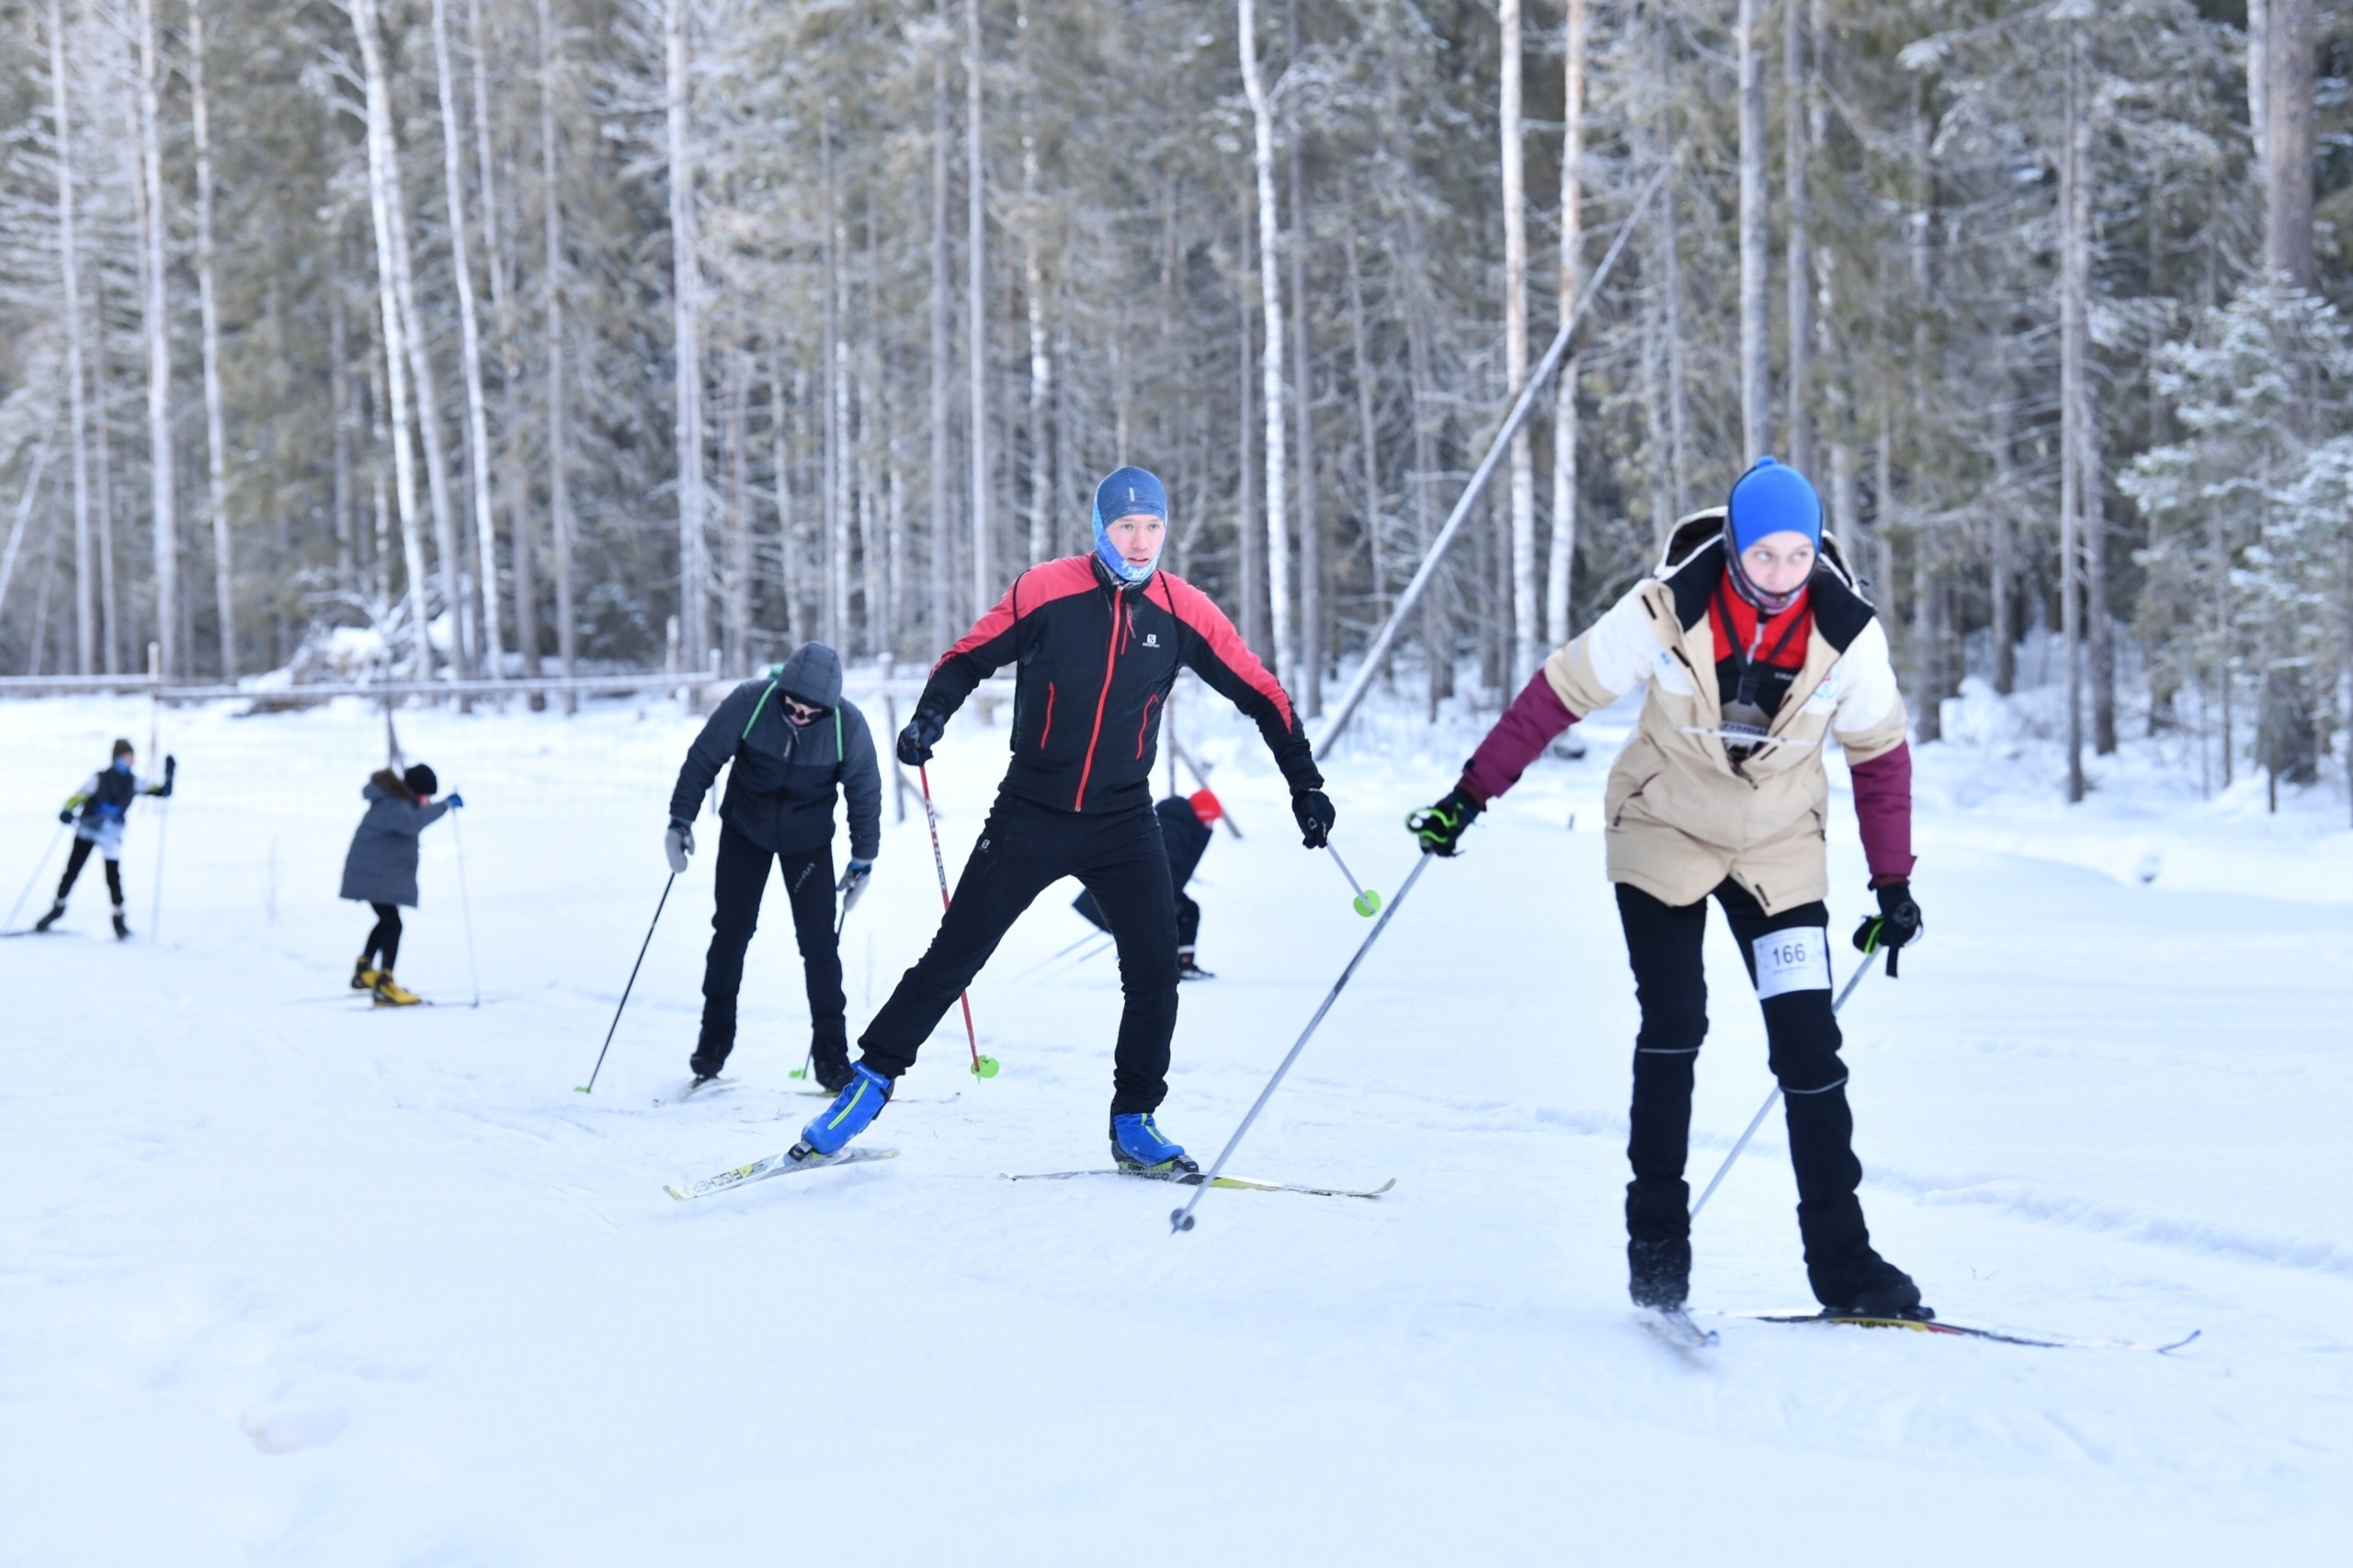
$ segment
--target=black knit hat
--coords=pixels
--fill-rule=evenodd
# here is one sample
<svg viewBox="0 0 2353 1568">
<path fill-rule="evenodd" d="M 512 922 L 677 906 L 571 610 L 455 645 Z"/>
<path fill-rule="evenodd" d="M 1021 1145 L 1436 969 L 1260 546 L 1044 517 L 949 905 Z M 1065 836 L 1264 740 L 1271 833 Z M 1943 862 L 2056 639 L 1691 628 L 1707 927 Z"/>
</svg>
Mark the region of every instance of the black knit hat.
<svg viewBox="0 0 2353 1568">
<path fill-rule="evenodd" d="M 428 766 L 420 763 L 409 767 L 403 775 L 403 782 L 414 795 L 421 799 L 432 796 L 438 792 L 438 777 Z"/>
</svg>

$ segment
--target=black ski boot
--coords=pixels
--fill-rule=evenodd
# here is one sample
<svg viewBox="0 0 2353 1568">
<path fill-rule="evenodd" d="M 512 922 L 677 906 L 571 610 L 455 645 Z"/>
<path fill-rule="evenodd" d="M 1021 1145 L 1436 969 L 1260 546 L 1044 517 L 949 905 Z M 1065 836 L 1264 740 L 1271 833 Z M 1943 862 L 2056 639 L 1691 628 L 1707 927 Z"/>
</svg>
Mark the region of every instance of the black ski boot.
<svg viewBox="0 0 2353 1568">
<path fill-rule="evenodd" d="M 829 1093 L 837 1095 L 849 1085 L 853 1075 L 846 1047 L 835 1047 L 829 1051 L 821 1048 L 813 1051 L 811 1071 L 817 1083 Z"/>
<path fill-rule="evenodd" d="M 62 899 L 53 903 L 49 911 L 37 921 L 33 928 L 36 932 L 48 932 L 65 912 L 66 904 Z"/>
<path fill-rule="evenodd" d="M 1825 1261 L 1819 1260 L 1810 1246 L 1807 1266 L 1809 1279 L 1827 1315 L 1929 1320 L 1936 1314 L 1922 1303 L 1921 1290 L 1908 1275 L 1881 1256 L 1864 1237 L 1858 1236 Z"/>
<path fill-rule="evenodd" d="M 1197 960 L 1194 949 L 1182 946 L 1178 950 L 1178 978 L 1180 982 L 1187 982 L 1214 979 L 1214 973 L 1200 967 Z"/>
<path fill-rule="evenodd" d="M 128 940 L 131 934 L 128 926 L 122 906 L 116 905 L 112 915 L 112 926 L 114 933 L 119 940 Z"/>
<path fill-rule="evenodd" d="M 1691 1256 L 1688 1207 L 1688 1188 L 1687 1183 L 1637 1180 L 1628 1185 L 1626 1206 L 1630 1295 L 1636 1306 L 1651 1309 L 1681 1309 L 1688 1298 Z"/>
</svg>

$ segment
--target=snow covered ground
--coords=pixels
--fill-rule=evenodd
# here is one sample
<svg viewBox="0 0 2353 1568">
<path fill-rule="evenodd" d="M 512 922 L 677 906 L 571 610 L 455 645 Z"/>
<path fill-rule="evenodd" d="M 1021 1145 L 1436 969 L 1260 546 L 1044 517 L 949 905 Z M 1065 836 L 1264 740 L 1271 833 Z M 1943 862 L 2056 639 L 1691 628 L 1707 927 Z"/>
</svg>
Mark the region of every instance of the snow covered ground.
<svg viewBox="0 0 2353 1568">
<path fill-rule="evenodd" d="M 2260 780 L 2209 801 L 2153 753 L 2104 765 L 2086 806 L 2058 806 L 2054 754 L 1981 695 L 1921 758 L 1924 949 L 1859 991 L 1846 1018 L 1874 1236 L 1949 1319 L 2101 1338 L 2203 1337 L 2178 1354 L 2036 1349 L 1721 1319 L 1722 1347 L 1695 1365 L 1637 1328 L 1625 1306 L 1620 1205 L 1632 996 L 1601 869 L 1598 797 L 1624 716 L 1600 715 L 1586 760 L 1546 762 L 1418 886 L 1235 1164 L 1266 1177 L 1398 1186 L 1376 1202 L 1215 1191 L 1188 1236 L 1168 1234 L 1175 1188 L 1111 1180 L 1009 1185 L 1002 1173 L 1100 1166 L 1118 985 L 1109 958 L 1037 968 L 1085 929 L 1057 895 L 1018 926 L 972 996 L 996 1080 L 972 1080 L 954 1013 L 870 1139 L 904 1157 L 676 1204 L 661 1187 L 782 1149 L 819 1101 L 791 1093 L 806 1037 L 782 903 L 756 943 L 732 1090 L 680 1105 L 710 910 L 708 856 L 677 883 L 595 1096 L 578 1094 L 664 882 L 657 837 L 689 721 L 663 704 L 560 716 L 402 714 L 402 740 L 469 803 L 432 831 L 400 975 L 440 1006 L 376 1013 L 343 990 L 368 915 L 333 895 L 382 722 L 354 706 L 271 718 L 166 711 L 181 798 L 137 807 L 126 853 L 135 942 L 114 944 L 94 867 L 59 936 L 0 945 L 0 1563 L 1285 1562 L 2200 1562 L 2336 1556 L 2353 1514 L 2353 1187 L 2346 1176 L 2353 854 L 2341 785 L 2263 813 Z M 1186 989 L 1166 1130 L 1212 1155 L 1364 932 L 1336 871 L 1300 848 L 1256 738 L 1192 700 L 1178 712 L 1247 836 L 1217 840 L 1196 883 L 1212 983 Z M 145 704 L 97 699 L 0 706 L 0 897 L 12 897 L 55 832 L 54 805 L 123 733 L 146 743 Z M 1378 711 L 1328 765 L 1351 865 L 1389 892 L 1413 863 L 1398 818 L 1449 782 L 1471 733 Z M 1771 1124 L 1699 1223 L 1696 1307 L 1804 1305 L 1785 1154 Z M 938 904 L 919 807 L 910 806 L 844 939 L 854 1030 L 929 937 Z M 1703 1180 L 1768 1089 L 1760 1024 L 1719 922 L 1693 1161 Z M 987 807 L 1005 741 L 967 710 L 934 767 L 954 869 Z M 1835 913 L 1855 919 L 1863 875 L 1850 820 L 1834 815 Z M 472 996 L 455 826 L 483 1003 Z"/>
</svg>

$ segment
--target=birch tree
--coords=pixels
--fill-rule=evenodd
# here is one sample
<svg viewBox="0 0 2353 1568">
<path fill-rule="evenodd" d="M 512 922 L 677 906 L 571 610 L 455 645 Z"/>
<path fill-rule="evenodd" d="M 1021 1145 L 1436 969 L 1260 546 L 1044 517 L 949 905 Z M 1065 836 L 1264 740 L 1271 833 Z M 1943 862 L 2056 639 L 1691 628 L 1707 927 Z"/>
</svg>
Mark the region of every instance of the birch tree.
<svg viewBox="0 0 2353 1568">
<path fill-rule="evenodd" d="M 1238 37 L 1244 83 L 1253 123 L 1253 164 L 1256 193 L 1257 257 L 1265 348 L 1260 362 L 1264 422 L 1267 593 L 1269 635 L 1279 678 L 1288 688 L 1295 684 L 1296 649 L 1290 618 L 1290 543 L 1286 507 L 1286 436 L 1283 426 L 1283 370 L 1284 322 L 1279 264 L 1279 235 L 1274 175 L 1274 123 L 1269 97 L 1261 73 L 1256 32 L 1255 0 L 1238 0 Z"/>
<path fill-rule="evenodd" d="M 83 348 L 84 320 L 74 186 L 76 174 L 69 97 L 63 0 L 47 0 L 57 194 L 55 204 L 65 358 L 74 568 L 76 673 L 87 676 L 97 673 L 97 581 L 88 494 L 89 479 L 86 442 L 85 373 Z"/>
</svg>

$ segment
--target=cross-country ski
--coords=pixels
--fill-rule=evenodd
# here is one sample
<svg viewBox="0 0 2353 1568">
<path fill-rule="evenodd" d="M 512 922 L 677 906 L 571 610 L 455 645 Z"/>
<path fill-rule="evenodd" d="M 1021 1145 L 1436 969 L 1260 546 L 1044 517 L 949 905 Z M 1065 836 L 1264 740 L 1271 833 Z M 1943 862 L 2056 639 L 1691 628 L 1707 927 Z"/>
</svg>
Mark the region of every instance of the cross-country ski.
<svg viewBox="0 0 2353 1568">
<path fill-rule="evenodd" d="M 1379 1198 L 1397 1185 L 1393 1176 L 1374 1188 L 1353 1188 L 1283 1183 L 1222 1173 L 1211 1180 L 1203 1172 L 1132 1170 L 1111 1168 L 1043 1173 L 1006 1173 L 1006 1180 L 1062 1180 L 1098 1176 L 1121 1176 L 1175 1182 L 1181 1185 L 1197 1186 L 1205 1183 L 1217 1187 L 1270 1192 L 1288 1192 L 1316 1196 L 1369 1199 Z"/>
<path fill-rule="evenodd" d="M 664 1189 L 673 1199 L 687 1200 L 777 1176 L 858 1163 L 897 1158 L 899 1151 L 892 1149 L 870 1150 L 862 1148 L 828 1155 L 819 1154 L 796 1145 L 794 1150 L 767 1156 L 702 1179 L 682 1184 L 665 1185 Z"/>
</svg>

